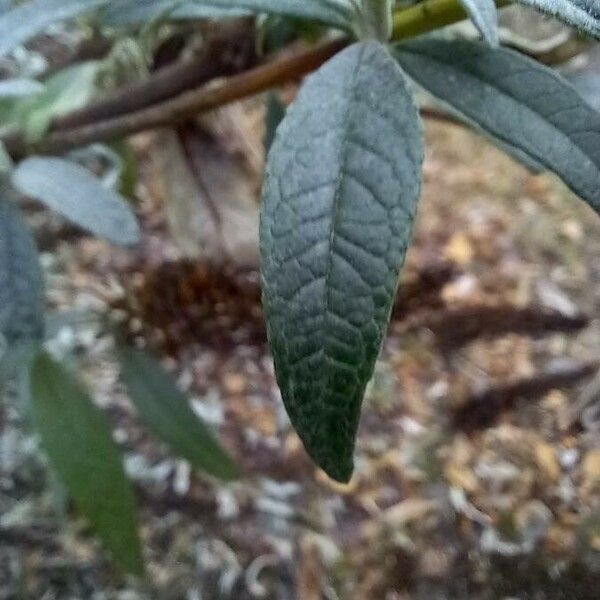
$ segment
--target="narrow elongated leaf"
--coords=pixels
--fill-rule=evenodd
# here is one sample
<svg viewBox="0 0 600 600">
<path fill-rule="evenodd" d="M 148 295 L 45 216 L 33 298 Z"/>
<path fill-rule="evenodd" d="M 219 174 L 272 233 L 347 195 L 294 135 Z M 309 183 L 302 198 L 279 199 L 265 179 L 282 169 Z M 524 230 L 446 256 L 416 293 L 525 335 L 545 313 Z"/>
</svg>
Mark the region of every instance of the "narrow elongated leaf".
<svg viewBox="0 0 600 600">
<path fill-rule="evenodd" d="M 351 29 L 355 12 L 351 3 L 346 0 L 194 0 L 195 9 L 199 16 L 216 16 L 233 15 L 242 11 L 278 14 L 320 21 L 327 24 L 344 29 Z M 122 0 L 107 9 L 104 18 L 109 22 L 118 23 L 122 18 L 119 14 L 120 10 L 129 10 L 131 15 L 135 15 L 137 11 L 130 0 Z M 180 6 L 173 9 L 188 12 L 194 10 L 191 2 L 179 2 Z M 140 11 L 152 9 L 150 3 L 145 0 L 141 2 L 135 0 L 135 4 L 140 4 Z M 173 5 L 175 3 L 163 0 L 153 4 L 163 5 L 169 11 L 169 4 Z M 154 16 L 159 16 L 156 12 Z"/>
<path fill-rule="evenodd" d="M 4 182 L 0 187 L 0 331 L 10 346 L 23 342 L 38 341 L 43 337 L 44 321 L 43 277 L 34 240 L 19 212 L 11 201 L 12 194 Z"/>
<path fill-rule="evenodd" d="M 411 234 L 411 227 L 420 191 L 420 173 L 422 158 L 422 136 L 420 119 L 404 75 L 380 43 L 367 42 L 348 47 L 309 78 L 279 128 L 269 156 L 261 213 L 261 244 L 263 293 L 270 345 L 274 356 L 277 377 L 287 411 L 309 454 L 332 478 L 347 482 L 353 471 L 353 451 L 363 394 L 374 367 L 387 326 L 400 271 Z"/>
<path fill-rule="evenodd" d="M 139 238 L 139 230 L 137 222 L 126 201 L 118 194 L 103 187 L 100 181 L 87 170 L 77 164 L 57 158 L 31 157 L 20 163 L 13 173 L 13 185 L 25 195 L 37 199 L 78 225 L 114 243 L 126 245 L 135 244 Z"/>
<path fill-rule="evenodd" d="M 89 520 L 107 548 L 112 552 L 116 561 L 129 571 L 139 574 L 143 569 L 141 550 L 138 536 L 135 504 L 132 489 L 124 473 L 118 449 L 113 441 L 104 416 L 92 402 L 87 393 L 66 369 L 45 354 L 40 354 L 34 361 L 31 374 L 31 398 L 33 419 L 51 463 L 58 476 L 63 483 L 79 509 Z"/>
<path fill-rule="evenodd" d="M 13 98 L 31 95 L 39 93 L 44 90 L 44 86 L 39 82 L 34 80 L 23 78 L 15 78 L 6 80 L 0 81 L 0 98 Z"/>
<path fill-rule="evenodd" d="M 0 15 L 0 57 L 5 55 L 34 36 L 42 32 L 49 26 L 57 22 L 73 18 L 108 3 L 111 0 L 33 0 L 21 3 Z"/>
<path fill-rule="evenodd" d="M 496 5 L 494 0 L 460 0 L 465 8 L 471 19 L 484 38 L 491 46 L 496 47 L 499 45 L 499 29 Z"/>
<path fill-rule="evenodd" d="M 600 0 L 517 0 L 521 3 L 535 8 L 551 15 L 561 20 L 574 27 L 578 28 L 595 37 L 600 39 Z"/>
<path fill-rule="evenodd" d="M 238 476 L 238 471 L 231 459 L 220 446 L 204 423 L 194 414 L 185 395 L 179 391 L 169 374 L 165 372 L 158 362 L 146 354 L 132 349 L 122 348 L 119 352 L 122 376 L 130 396 L 141 417 L 154 432 L 169 445 L 174 452 L 186 459 L 195 467 L 222 479 L 228 480 Z"/>
<path fill-rule="evenodd" d="M 550 69 L 514 51 L 500 48 L 494 49 L 478 42 L 433 40 L 433 39 L 410 42 L 397 46 L 396 55 L 402 66 L 416 81 L 432 94 L 447 103 L 492 136 L 530 157 L 536 162 L 559 175 L 570 188 L 600 213 L 600 114 L 593 110 L 571 85 Z"/>
</svg>

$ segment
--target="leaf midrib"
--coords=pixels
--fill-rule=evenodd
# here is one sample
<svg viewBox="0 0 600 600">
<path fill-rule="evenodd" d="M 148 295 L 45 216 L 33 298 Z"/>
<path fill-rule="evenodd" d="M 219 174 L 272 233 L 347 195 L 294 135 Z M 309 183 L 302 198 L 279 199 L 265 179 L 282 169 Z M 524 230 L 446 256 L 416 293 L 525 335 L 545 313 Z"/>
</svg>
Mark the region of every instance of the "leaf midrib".
<svg viewBox="0 0 600 600">
<path fill-rule="evenodd" d="M 337 228 L 340 216 L 340 204 L 342 200 L 342 186 L 346 171 L 345 167 L 349 150 L 351 146 L 348 128 L 356 101 L 356 82 L 362 66 L 363 58 L 368 46 L 363 44 L 357 59 L 357 65 L 354 71 L 350 88 L 351 94 L 348 100 L 348 107 L 342 121 L 342 136 L 340 154 L 339 169 L 334 191 L 331 226 L 329 234 L 329 248 L 327 266 L 325 277 L 325 291 L 326 295 L 324 313 L 324 328 L 323 353 L 325 361 L 325 373 L 323 391 L 325 395 L 330 388 L 331 378 L 331 368 L 334 361 L 329 349 L 331 333 L 330 324 L 330 317 L 334 312 L 331 307 L 332 301 L 330 281 L 333 269 L 334 250 Z"/>
</svg>

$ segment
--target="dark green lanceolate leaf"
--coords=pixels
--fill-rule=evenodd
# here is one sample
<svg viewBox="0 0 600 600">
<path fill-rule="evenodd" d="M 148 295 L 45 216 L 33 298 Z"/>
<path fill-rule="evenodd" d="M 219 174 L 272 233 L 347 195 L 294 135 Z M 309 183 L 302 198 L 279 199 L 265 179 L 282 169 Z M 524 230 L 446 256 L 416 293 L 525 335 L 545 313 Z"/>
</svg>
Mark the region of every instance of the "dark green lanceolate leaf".
<svg viewBox="0 0 600 600">
<path fill-rule="evenodd" d="M 116 244 L 129 245 L 137 243 L 139 239 L 139 226 L 126 200 L 118 194 L 103 187 L 100 181 L 87 170 L 75 163 L 57 158 L 31 157 L 20 163 L 13 173 L 12 180 L 15 187 L 25 195 L 39 200 L 68 219 L 87 230 Z"/>
<path fill-rule="evenodd" d="M 119 352 L 122 376 L 131 398 L 141 417 L 154 432 L 171 447 L 174 452 L 186 459 L 195 467 L 222 479 L 229 480 L 238 476 L 238 470 L 227 454 L 220 446 L 204 423 L 193 412 L 185 395 L 179 391 L 169 374 L 165 372 L 158 362 L 146 354 L 132 349 L 122 348 Z"/>
<path fill-rule="evenodd" d="M 105 545 L 112 553 L 116 561 L 130 572 L 140 573 L 143 568 L 134 497 L 131 486 L 124 473 L 118 449 L 111 437 L 105 417 L 91 400 L 86 391 L 65 368 L 45 354 L 40 354 L 33 363 L 31 374 L 31 406 L 34 423 L 53 467 L 81 512 L 86 516 Z"/>
<path fill-rule="evenodd" d="M 34 36 L 42 32 L 49 26 L 60 21 L 73 18 L 108 3 L 111 0 L 33 0 L 20 3 L 13 8 L 0 14 L 0 57 L 5 55 Z"/>
<path fill-rule="evenodd" d="M 11 201 L 13 195 L 5 184 L 0 184 L 0 332 L 10 346 L 41 340 L 43 336 L 44 322 L 44 296 L 43 276 L 34 240 L 19 212 Z"/>
<path fill-rule="evenodd" d="M 496 5 L 494 0 L 460 0 L 474 24 L 480 32 L 485 40 L 493 47 L 499 46 L 499 32 L 498 19 Z"/>
<path fill-rule="evenodd" d="M 561 20 L 574 27 L 576 27 L 597 38 L 600 38 L 600 0 L 517 0 L 521 3 L 532 7 L 547 13 Z"/>
<path fill-rule="evenodd" d="M 426 90 L 475 123 L 490 135 L 559 175 L 570 188 L 600 213 L 600 114 L 592 109 L 571 85 L 550 69 L 514 51 L 500 48 L 494 49 L 478 42 L 434 40 L 430 39 L 405 43 L 396 47 L 395 53 L 401 65 Z"/>
<path fill-rule="evenodd" d="M 420 190 L 420 172 L 423 152 L 421 122 L 404 75 L 381 43 L 367 42 L 348 47 L 309 78 L 280 126 L 269 157 L 261 211 L 261 248 L 264 306 L 278 381 L 287 411 L 310 456 L 333 478 L 345 482 L 352 476 L 354 444 L 365 387 L 372 374 L 389 319 L 401 267 L 404 260 Z"/>
</svg>

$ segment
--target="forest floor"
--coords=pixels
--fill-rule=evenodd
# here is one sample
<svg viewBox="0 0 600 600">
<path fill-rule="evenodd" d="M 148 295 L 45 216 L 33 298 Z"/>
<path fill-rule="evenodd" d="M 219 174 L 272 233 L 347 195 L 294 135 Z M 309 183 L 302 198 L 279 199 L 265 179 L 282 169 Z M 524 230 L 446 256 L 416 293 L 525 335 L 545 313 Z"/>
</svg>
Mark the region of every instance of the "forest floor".
<svg viewBox="0 0 600 600">
<path fill-rule="evenodd" d="M 392 326 L 366 398 L 357 449 L 355 477 L 346 487 L 332 483 L 309 462 L 284 413 L 265 342 L 256 272 L 214 267 L 177 258 L 160 206 L 163 199 L 142 164 L 139 211 L 145 230 L 142 248 L 128 254 L 82 236 L 45 244 L 49 302 L 63 315 L 55 320 L 54 350 L 74 354 L 113 424 L 138 495 L 149 576 L 144 584 L 119 576 L 81 521 L 65 518 L 65 505 L 19 412 L 10 404 L 0 405 L 0 599 L 213 600 L 266 598 L 279 600 L 588 599 L 597 598 L 600 584 L 600 378 L 595 375 L 600 349 L 600 223 L 595 215 L 550 175 L 534 176 L 480 138 L 457 126 L 429 123 L 423 197 Z M 226 486 L 207 479 L 167 453 L 140 425 L 118 382 L 110 337 L 96 321 L 84 318 L 87 311 L 112 312 L 128 322 L 132 337 L 152 347 L 176 373 L 199 415 L 212 425 L 245 471 L 241 481 Z"/>
</svg>

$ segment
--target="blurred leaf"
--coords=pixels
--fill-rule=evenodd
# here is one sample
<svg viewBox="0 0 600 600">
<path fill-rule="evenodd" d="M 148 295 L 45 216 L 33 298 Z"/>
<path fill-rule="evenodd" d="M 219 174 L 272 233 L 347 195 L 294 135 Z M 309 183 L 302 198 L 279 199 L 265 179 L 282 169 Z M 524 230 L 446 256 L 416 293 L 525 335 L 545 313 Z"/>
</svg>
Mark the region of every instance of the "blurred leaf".
<svg viewBox="0 0 600 600">
<path fill-rule="evenodd" d="M 390 39 L 393 28 L 392 10 L 396 0 L 362 0 L 362 9 L 356 21 L 356 30 L 362 35 L 359 37 L 373 38 L 381 41 L 386 42 Z"/>
<path fill-rule="evenodd" d="M 14 165 L 11 157 L 6 149 L 5 145 L 0 140 L 0 177 L 4 176 L 4 174 L 9 173 L 12 169 Z"/>
<path fill-rule="evenodd" d="M 98 173 L 97 178 L 103 187 L 107 189 L 118 189 L 123 167 L 123 163 L 120 154 L 109 145 L 99 143 L 95 143 L 69 152 L 66 157 L 69 161 L 77 163 L 83 166 L 94 173 Z"/>
<path fill-rule="evenodd" d="M 554 71 L 514 51 L 502 48 L 494 49 L 479 42 L 423 39 L 397 45 L 395 53 L 402 66 L 420 85 L 492 136 L 557 174 L 573 190 L 600 213 L 600 114 L 592 109 L 573 87 Z"/>
<path fill-rule="evenodd" d="M 96 81 L 99 70 L 100 62 L 90 61 L 68 67 L 59 72 L 47 80 L 43 91 L 31 98 L 27 98 L 18 103 L 14 110 L 16 119 L 24 130 L 28 142 L 34 142 L 38 140 L 46 133 L 53 118 L 64 115 L 85 105 L 93 98 L 97 91 Z"/>
<path fill-rule="evenodd" d="M 593 108 L 600 112 L 600 74 L 596 73 L 582 73 L 568 77 L 570 81 Z"/>
<path fill-rule="evenodd" d="M 527 168 L 532 174 L 540 174 L 546 170 L 545 166 L 524 152 L 523 150 L 512 145 L 491 135 L 485 130 L 475 121 L 466 117 L 465 115 L 459 112 L 447 103 L 439 102 L 432 97 L 433 102 L 442 114 L 446 113 L 457 121 L 463 123 L 474 130 L 480 135 Z"/>
<path fill-rule="evenodd" d="M 265 128 L 264 146 L 266 153 L 268 153 L 274 140 L 277 129 L 279 125 L 285 116 L 286 112 L 286 106 L 280 99 L 276 92 L 269 92 L 267 96 L 266 103 Z"/>
<path fill-rule="evenodd" d="M 582 30 L 600 40 L 600 4 L 598 0 L 517 0 L 521 3 L 530 6 L 547 13 L 567 23 L 567 24 Z"/>
<path fill-rule="evenodd" d="M 121 194 L 129 200 L 135 200 L 136 187 L 138 178 L 138 168 L 136 155 L 131 145 L 124 139 L 113 144 L 113 148 L 119 155 L 121 159 L 121 166 L 119 187 Z"/>
<path fill-rule="evenodd" d="M 108 27 L 123 27 L 141 24 L 156 19 L 191 19 L 214 18 L 237 17 L 251 14 L 248 10 L 236 8 L 217 8 L 203 5 L 193 0 L 188 1 L 176 0 L 115 0 L 101 12 L 101 24 Z"/>
<path fill-rule="evenodd" d="M 30 341 L 39 341 L 43 338 L 44 324 L 44 293 L 43 276 L 34 240 L 28 228 L 17 209 L 11 201 L 14 195 L 6 183 L 0 183 L 0 331 L 11 349 L 13 345 Z"/>
<path fill-rule="evenodd" d="M 23 78 L 15 78 L 0 81 L 0 98 L 10 98 L 27 96 L 40 93 L 44 90 L 44 85 L 35 80 Z"/>
<path fill-rule="evenodd" d="M 183 18 L 217 17 L 239 15 L 249 12 L 278 14 L 314 20 L 345 29 L 350 29 L 353 21 L 354 9 L 351 2 L 346 0 L 198 0 L 179 2 L 172 0 L 159 0 L 155 3 L 150 0 L 116 0 L 103 13 L 103 23 L 114 25 L 130 24 L 167 14 L 171 11 L 171 16 L 178 15 Z"/>
<path fill-rule="evenodd" d="M 596 110 L 600 113 L 600 70 L 593 70 L 584 70 L 574 73 L 570 73 L 565 75 L 567 79 L 578 91 L 585 100 Z"/>
<path fill-rule="evenodd" d="M 145 353 L 127 348 L 120 348 L 119 353 L 122 376 L 131 398 L 141 417 L 154 432 L 169 445 L 174 452 L 189 461 L 194 467 L 225 480 L 236 478 L 239 474 L 237 467 L 217 442 L 208 428 L 193 412 L 185 395 L 179 390 L 169 374 L 165 372 L 160 363 Z"/>
<path fill-rule="evenodd" d="M 20 3 L 16 6 L 0 14 L 0 57 L 4 56 L 17 47 L 36 35 L 43 32 L 46 28 L 54 23 L 73 18 L 108 3 L 111 0 L 33 0 Z"/>
<path fill-rule="evenodd" d="M 118 449 L 112 438 L 104 415 L 93 403 L 85 389 L 64 367 L 42 352 L 34 361 L 31 374 L 31 398 L 33 419 L 54 470 L 83 514 L 87 517 L 104 544 L 112 553 L 116 561 L 129 572 L 140 574 L 143 570 L 143 565 L 134 497 L 131 485 L 124 473 Z"/>
<path fill-rule="evenodd" d="M 137 243 L 139 239 L 139 226 L 126 200 L 116 193 L 105 188 L 93 174 L 79 165 L 59 158 L 31 157 L 20 163 L 13 172 L 13 185 L 25 195 L 39 200 L 68 219 L 87 230 L 116 244 L 129 245 Z"/>
<path fill-rule="evenodd" d="M 496 5 L 494 0 L 461 0 L 461 1 L 474 24 L 480 32 L 485 40 L 493 47 L 499 46 L 499 30 L 497 10 Z"/>
</svg>

